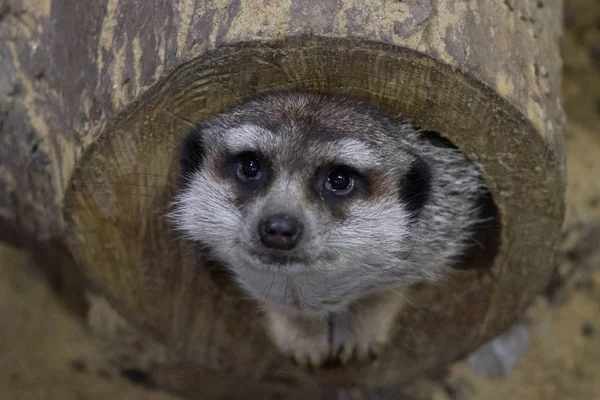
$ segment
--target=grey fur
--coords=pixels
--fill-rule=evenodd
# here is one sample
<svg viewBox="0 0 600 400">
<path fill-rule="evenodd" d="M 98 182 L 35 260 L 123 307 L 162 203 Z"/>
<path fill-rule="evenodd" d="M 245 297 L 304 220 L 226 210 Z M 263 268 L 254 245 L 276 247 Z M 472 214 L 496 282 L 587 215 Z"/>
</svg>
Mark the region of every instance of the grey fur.
<svg viewBox="0 0 600 400">
<path fill-rule="evenodd" d="M 392 320 L 375 333 L 365 333 L 351 324 L 368 324 L 368 316 L 355 321 L 337 316 L 352 313 L 369 298 L 369 305 L 400 302 L 400 297 L 392 295 L 379 304 L 371 300 L 418 282 L 441 283 L 452 271 L 451 265 L 462 256 L 473 242 L 476 224 L 481 222 L 479 200 L 487 193 L 480 169 L 457 149 L 433 144 L 407 122 L 388 118 L 363 102 L 343 97 L 292 90 L 272 92 L 254 97 L 224 114 L 200 123 L 187 140 L 201 141 L 204 154 L 200 165 L 188 172 L 175 204 L 171 218 L 176 228 L 184 232 L 189 239 L 207 246 L 214 257 L 232 271 L 238 284 L 266 308 L 268 328 L 280 348 L 305 363 L 318 364 L 338 352 L 345 336 L 359 356 L 385 343 Z M 369 193 L 343 202 L 339 207 L 341 215 L 336 215 L 337 207 L 326 207 L 322 194 L 310 190 L 316 168 L 327 163 L 347 164 L 368 176 L 376 176 L 377 185 L 369 188 Z M 297 248 L 287 253 L 292 261 L 285 265 L 265 263 L 260 256 L 269 253 L 256 238 L 256 225 L 266 213 L 283 212 L 299 217 L 305 228 L 305 235 Z M 222 178 L 224 157 L 246 150 L 259 151 L 272 164 L 272 179 L 264 190 L 248 194 L 241 192 L 235 181 Z M 399 192 L 399 180 L 406 175 L 416 159 L 422 160 L 430 172 L 431 184 L 425 203 L 416 217 L 408 209 Z M 339 332 L 327 335 L 336 342 L 323 340 L 323 333 L 308 336 L 307 343 L 299 343 L 303 332 L 328 330 L 326 321 L 344 320 Z M 346 360 L 352 356 L 352 349 L 341 354 Z"/>
</svg>

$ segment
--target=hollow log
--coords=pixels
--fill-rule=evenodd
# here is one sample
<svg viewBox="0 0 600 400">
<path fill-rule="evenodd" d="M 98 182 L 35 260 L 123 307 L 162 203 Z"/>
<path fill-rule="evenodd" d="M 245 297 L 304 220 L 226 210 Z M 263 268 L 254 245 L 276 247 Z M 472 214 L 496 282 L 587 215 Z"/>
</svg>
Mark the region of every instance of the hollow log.
<svg viewBox="0 0 600 400">
<path fill-rule="evenodd" d="M 562 22 L 562 2 L 549 0 L 491 1 L 435 0 L 373 1 L 355 0 L 225 1 L 43 0 L 0 1 L 0 239 L 50 254 L 44 262 L 61 259 L 60 273 L 83 277 L 68 286 L 83 293 L 88 305 L 82 316 L 107 347 L 107 356 L 114 363 L 143 369 L 156 385 L 193 397 L 227 395 L 233 398 L 279 396 L 302 399 L 344 386 L 382 387 L 404 383 L 459 358 L 508 327 L 548 281 L 563 215 L 564 167 L 560 82 L 561 66 L 558 44 Z M 378 362 L 312 371 L 295 365 L 268 341 L 255 306 L 236 295 L 235 288 L 225 289 L 188 244 L 172 232 L 166 218 L 177 177 L 177 143 L 193 122 L 217 113 L 259 91 L 291 87 L 347 94 L 367 100 L 391 115 L 409 117 L 420 126 L 444 135 L 481 166 L 500 215 L 500 243 L 488 273 L 482 275 L 469 269 L 458 273 L 454 283 L 444 287 L 422 287 L 415 295 L 419 302 L 400 316 L 391 345 Z"/>
</svg>

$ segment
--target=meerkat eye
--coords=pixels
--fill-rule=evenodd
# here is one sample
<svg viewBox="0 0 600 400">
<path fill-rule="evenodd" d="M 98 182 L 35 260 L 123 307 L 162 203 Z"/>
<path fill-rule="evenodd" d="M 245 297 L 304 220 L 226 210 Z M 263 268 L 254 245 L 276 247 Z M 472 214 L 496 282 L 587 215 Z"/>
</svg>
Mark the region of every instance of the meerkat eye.
<svg viewBox="0 0 600 400">
<path fill-rule="evenodd" d="M 261 165 L 259 158 L 256 154 L 249 152 L 241 155 L 239 159 L 237 172 L 238 178 L 245 181 L 249 180 L 254 181 L 261 179 L 262 175 Z"/>
<path fill-rule="evenodd" d="M 338 195 L 343 195 L 347 194 L 351 192 L 354 186 L 354 178 L 352 172 L 348 168 L 342 167 L 335 167 L 329 174 L 325 182 L 325 188 L 329 191 L 333 192 Z"/>
</svg>

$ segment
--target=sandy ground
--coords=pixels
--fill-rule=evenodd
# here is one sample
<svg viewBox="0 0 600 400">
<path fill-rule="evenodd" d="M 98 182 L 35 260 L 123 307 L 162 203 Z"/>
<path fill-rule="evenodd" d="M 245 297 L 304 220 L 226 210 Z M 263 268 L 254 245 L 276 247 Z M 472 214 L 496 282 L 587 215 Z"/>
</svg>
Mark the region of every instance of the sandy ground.
<svg viewBox="0 0 600 400">
<path fill-rule="evenodd" d="M 565 62 L 564 85 L 565 106 L 569 120 L 565 133 L 568 163 L 567 215 L 555 284 L 532 305 L 525 319 L 503 343 L 499 341 L 478 353 L 480 357 L 460 362 L 450 367 L 447 375 L 442 380 L 418 382 L 414 390 L 416 398 L 437 400 L 521 399 L 574 400 L 600 399 L 600 180 L 597 176 L 600 171 L 600 3 L 596 0 L 568 0 L 565 16 L 567 29 L 563 44 Z M 103 365 L 102 351 L 74 316 L 63 308 L 28 255 L 0 244 L 0 382 L 0 399 L 151 399 L 176 399 L 173 396 L 148 387 L 137 371 L 116 372 Z M 507 351 L 493 351 L 503 344 L 513 345 Z M 502 361 L 507 356 L 516 357 L 512 362 Z"/>
</svg>

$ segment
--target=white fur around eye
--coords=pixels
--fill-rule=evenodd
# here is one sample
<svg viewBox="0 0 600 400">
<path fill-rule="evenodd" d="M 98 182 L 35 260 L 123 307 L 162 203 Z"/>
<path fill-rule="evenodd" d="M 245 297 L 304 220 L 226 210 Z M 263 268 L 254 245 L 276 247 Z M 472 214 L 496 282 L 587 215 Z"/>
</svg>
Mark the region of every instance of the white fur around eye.
<svg viewBox="0 0 600 400">
<path fill-rule="evenodd" d="M 349 138 L 328 142 L 324 149 L 319 150 L 326 155 L 333 155 L 337 164 L 347 165 L 359 170 L 363 170 L 376 167 L 379 161 L 378 156 L 370 145 L 363 141 Z"/>
<path fill-rule="evenodd" d="M 229 129 L 223 133 L 223 138 L 225 147 L 229 152 L 233 154 L 249 150 L 263 149 L 268 148 L 275 139 L 273 133 L 265 129 L 255 125 L 249 124 L 245 124 L 238 127 Z"/>
</svg>

